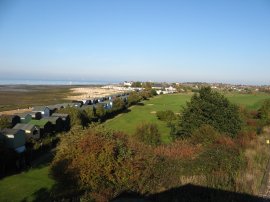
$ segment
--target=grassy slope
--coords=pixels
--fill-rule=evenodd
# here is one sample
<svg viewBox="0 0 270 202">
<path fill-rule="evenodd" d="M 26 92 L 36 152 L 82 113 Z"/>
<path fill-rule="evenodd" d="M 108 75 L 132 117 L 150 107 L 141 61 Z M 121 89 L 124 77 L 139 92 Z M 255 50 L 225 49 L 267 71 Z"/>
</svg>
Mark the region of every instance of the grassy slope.
<svg viewBox="0 0 270 202">
<path fill-rule="evenodd" d="M 180 112 L 181 107 L 185 106 L 186 102 L 190 100 L 192 94 L 175 94 L 173 95 L 163 95 L 155 97 L 149 100 L 144 102 L 144 106 L 135 106 L 131 108 L 131 112 L 124 114 L 122 114 L 115 118 L 106 122 L 104 125 L 109 128 L 116 130 L 121 130 L 127 133 L 132 135 L 135 130 L 137 125 L 143 122 L 152 122 L 157 123 L 159 130 L 161 133 L 163 142 L 166 143 L 170 142 L 169 135 L 170 130 L 164 122 L 158 120 L 154 112 L 162 110 L 171 110 L 175 112 Z M 245 106 L 250 109 L 258 109 L 264 99 L 270 98 L 270 96 L 265 94 L 248 95 L 242 94 L 227 94 L 226 97 L 231 101 L 236 104 Z"/>
<path fill-rule="evenodd" d="M 163 95 L 155 97 L 149 100 L 144 102 L 144 106 L 134 106 L 130 108 L 131 111 L 125 114 L 122 114 L 115 118 L 106 122 L 105 126 L 115 130 L 120 130 L 125 132 L 131 135 L 135 129 L 137 125 L 143 122 L 152 122 L 157 124 L 160 131 L 162 135 L 162 140 L 165 142 L 170 142 L 168 134 L 170 132 L 168 127 L 166 127 L 166 123 L 161 121 L 157 119 L 155 112 L 162 110 L 171 110 L 175 112 L 180 111 L 181 107 L 190 99 L 191 95 L 187 94 L 182 95 Z"/>
<path fill-rule="evenodd" d="M 48 166 L 44 166 L 44 167 L 32 169 L 26 172 L 8 177 L 7 177 L 0 181 L 0 201 L 23 201 L 21 200 L 29 201 L 33 201 L 35 197 L 35 193 L 42 189 L 49 189 L 53 186 L 54 182 L 51 178 L 48 177 L 49 168 Z"/>
<path fill-rule="evenodd" d="M 270 95 L 268 94 L 259 93 L 257 94 L 229 94 L 225 95 L 230 101 L 236 104 L 245 106 L 246 107 L 250 109 L 255 110 L 259 108 L 263 102 L 263 100 L 268 99 L 270 98 Z"/>
</svg>

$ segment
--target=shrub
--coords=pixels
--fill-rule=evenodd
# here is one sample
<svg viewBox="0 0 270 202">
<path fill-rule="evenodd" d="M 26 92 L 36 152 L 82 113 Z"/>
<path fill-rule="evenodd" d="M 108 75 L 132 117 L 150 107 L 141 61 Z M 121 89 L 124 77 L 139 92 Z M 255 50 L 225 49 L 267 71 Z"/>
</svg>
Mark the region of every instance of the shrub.
<svg viewBox="0 0 270 202">
<path fill-rule="evenodd" d="M 194 144 L 201 144 L 205 146 L 209 145 L 215 142 L 220 135 L 212 126 L 208 125 L 202 125 L 202 126 L 193 132 L 191 136 L 191 142 Z"/>
<path fill-rule="evenodd" d="M 177 117 L 174 113 L 174 112 L 170 110 L 165 110 L 167 111 L 158 111 L 156 114 L 157 118 L 163 121 L 170 122 L 176 119 Z"/>
<path fill-rule="evenodd" d="M 262 105 L 258 111 L 258 118 L 260 118 L 264 124 L 265 125 L 270 123 L 270 99 L 268 99 L 264 101 Z"/>
<path fill-rule="evenodd" d="M 1 117 L 0 115 L 0 129 L 9 128 L 13 127 L 12 126 L 12 125 L 7 116 L 2 115 Z"/>
<path fill-rule="evenodd" d="M 103 129 L 95 130 L 92 129 L 85 132 L 77 132 L 76 135 L 70 133 L 70 134 L 63 137 L 57 151 L 55 158 L 52 163 L 51 170 L 54 177 L 60 184 L 64 184 L 72 185 L 71 190 L 88 193 L 89 196 L 97 201 L 107 201 L 112 198 L 125 191 L 132 191 L 142 193 L 142 194 L 148 192 L 153 189 L 152 179 L 154 175 L 153 170 L 157 161 L 157 159 L 146 146 L 129 139 L 121 133 L 115 132 L 110 132 Z M 64 191 L 67 191 L 66 186 Z"/>
<path fill-rule="evenodd" d="M 161 140 L 159 131 L 158 130 L 157 125 L 152 123 L 141 123 L 136 129 L 135 133 L 135 137 L 140 141 L 149 145 L 155 146 L 160 144 Z"/>
<path fill-rule="evenodd" d="M 76 125 L 83 126 L 87 126 L 89 122 L 89 120 L 86 113 L 84 113 L 86 112 L 73 107 L 66 107 L 68 108 L 61 109 L 60 108 L 59 113 L 64 113 L 69 114 L 70 118 L 70 126 L 72 127 Z"/>
</svg>

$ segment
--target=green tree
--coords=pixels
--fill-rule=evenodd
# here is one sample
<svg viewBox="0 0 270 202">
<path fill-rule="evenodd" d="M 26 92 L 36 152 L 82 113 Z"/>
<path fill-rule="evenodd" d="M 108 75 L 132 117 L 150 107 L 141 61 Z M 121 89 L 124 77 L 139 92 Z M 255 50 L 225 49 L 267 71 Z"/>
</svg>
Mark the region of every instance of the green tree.
<svg viewBox="0 0 270 202">
<path fill-rule="evenodd" d="M 95 117 L 96 111 L 94 107 L 90 107 L 88 108 L 87 108 L 84 110 L 86 114 L 88 119 L 89 119 L 89 123 L 90 122 L 94 119 L 95 119 L 96 115 Z"/>
<path fill-rule="evenodd" d="M 262 120 L 263 124 L 268 124 L 270 121 L 270 99 L 268 99 L 264 101 L 262 105 L 258 111 L 258 117 Z"/>
<path fill-rule="evenodd" d="M 133 82 L 131 86 L 132 87 L 142 87 L 142 83 L 139 81 L 135 81 L 137 82 Z"/>
<path fill-rule="evenodd" d="M 141 101 L 142 97 L 141 96 L 138 92 L 131 92 L 128 97 L 128 106 L 130 106 L 136 104 Z"/>
<path fill-rule="evenodd" d="M 69 114 L 70 118 L 70 126 L 72 127 L 76 125 L 83 126 L 83 127 L 88 125 L 89 121 L 87 117 L 87 113 L 86 115 L 85 111 L 72 107 L 69 107 L 59 110 L 59 113 L 64 113 Z"/>
<path fill-rule="evenodd" d="M 151 90 L 152 89 L 152 85 L 151 82 L 144 82 L 142 86 L 144 88 L 146 89 L 144 90 Z"/>
<path fill-rule="evenodd" d="M 125 109 L 125 103 L 122 99 L 118 98 L 116 98 L 113 102 L 113 104 L 112 111 L 117 112 L 118 112 Z"/>
<path fill-rule="evenodd" d="M 136 128 L 135 135 L 134 135 L 136 139 L 137 139 L 140 141 L 149 145 L 157 146 L 158 145 L 161 143 L 161 137 L 159 132 L 158 129 L 157 125 L 153 123 L 142 123 Z"/>
<path fill-rule="evenodd" d="M 183 110 L 179 121 L 178 122 L 178 126 L 173 127 L 172 134 L 183 137 L 186 136 L 190 136 L 194 130 L 198 129 L 202 125 L 206 124 L 210 125 L 215 128 L 218 132 L 227 134 L 232 137 L 236 136 L 241 129 L 242 122 L 240 118 L 238 107 L 235 105 L 230 103 L 229 100 L 219 93 L 214 91 L 212 91 L 210 87 L 204 87 L 200 89 L 198 94 L 194 94 L 191 100 Z"/>
<path fill-rule="evenodd" d="M 97 104 L 95 107 L 95 112 L 96 116 L 102 119 L 106 116 L 106 110 L 105 110 L 103 105 L 101 104 Z"/>
</svg>

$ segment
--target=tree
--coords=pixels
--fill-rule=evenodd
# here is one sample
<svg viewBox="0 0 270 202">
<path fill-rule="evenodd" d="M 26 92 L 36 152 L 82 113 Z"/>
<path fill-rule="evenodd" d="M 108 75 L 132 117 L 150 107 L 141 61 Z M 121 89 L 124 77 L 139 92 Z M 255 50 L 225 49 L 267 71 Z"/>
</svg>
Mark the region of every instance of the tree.
<svg viewBox="0 0 270 202">
<path fill-rule="evenodd" d="M 146 89 L 144 90 L 151 90 L 152 89 L 152 85 L 151 82 L 144 82 L 142 86 L 144 88 Z"/>
<path fill-rule="evenodd" d="M 155 146 L 159 145 L 161 141 L 161 137 L 156 124 L 150 123 L 141 123 L 137 128 L 135 132 L 135 137 L 140 141 L 149 145 Z"/>
<path fill-rule="evenodd" d="M 142 98 L 138 92 L 131 92 L 128 97 L 128 106 L 130 106 L 136 104 L 141 101 Z"/>
<path fill-rule="evenodd" d="M 86 115 L 85 111 L 75 108 L 71 107 L 70 107 L 69 107 L 59 110 L 59 113 L 65 113 L 69 114 L 70 118 L 70 126 L 72 127 L 76 125 L 82 126 L 84 127 L 85 125 L 86 127 L 89 122 L 88 118 L 87 117 L 87 113 Z"/>
<path fill-rule="evenodd" d="M 268 99 L 264 101 L 262 105 L 258 111 L 258 117 L 262 120 L 263 124 L 268 124 L 270 121 L 270 99 Z"/>
<path fill-rule="evenodd" d="M 103 105 L 102 104 L 98 104 L 95 106 L 95 110 L 96 116 L 102 119 L 106 116 L 106 110 L 105 110 Z"/>
<path fill-rule="evenodd" d="M 86 114 L 89 121 L 90 122 L 96 118 L 95 113 L 96 115 L 96 111 L 94 107 L 90 107 L 88 108 L 87 108 L 84 110 Z"/>
<path fill-rule="evenodd" d="M 199 90 L 199 94 L 194 94 L 191 100 L 183 110 L 179 121 L 177 126 L 174 126 L 172 131 L 173 135 L 181 136 L 182 137 L 191 135 L 193 131 L 197 129 L 202 125 L 206 124 L 210 125 L 215 128 L 218 132 L 226 134 L 234 138 L 241 129 L 242 122 L 240 118 L 238 107 L 235 105 L 230 103 L 229 100 L 219 93 L 214 91 L 212 91 L 210 87 L 203 87 Z"/>
<path fill-rule="evenodd" d="M 112 110 L 114 112 L 119 112 L 125 109 L 126 108 L 125 103 L 121 98 L 117 98 L 113 101 L 113 105 Z"/>
<path fill-rule="evenodd" d="M 142 83 L 139 81 L 135 81 L 137 82 L 133 82 L 131 86 L 132 87 L 140 87 L 138 88 L 142 87 Z"/>
</svg>

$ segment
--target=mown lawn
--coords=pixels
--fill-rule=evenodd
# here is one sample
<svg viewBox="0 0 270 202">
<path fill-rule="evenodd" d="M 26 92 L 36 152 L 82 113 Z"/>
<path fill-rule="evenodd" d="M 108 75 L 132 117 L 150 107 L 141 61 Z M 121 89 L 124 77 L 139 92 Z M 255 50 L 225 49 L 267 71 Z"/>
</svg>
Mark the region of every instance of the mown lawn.
<svg viewBox="0 0 270 202">
<path fill-rule="evenodd" d="M 253 110 L 257 110 L 261 105 L 265 99 L 269 99 L 270 97 L 270 95 L 268 94 L 261 93 L 255 94 L 238 94 L 234 93 L 236 94 L 227 94 L 224 96 L 228 97 L 229 100 L 234 103 L 240 105 L 247 107 L 249 109 Z"/>
<path fill-rule="evenodd" d="M 170 143 L 170 135 L 169 137 L 170 129 L 166 125 L 166 123 L 161 121 L 157 119 L 155 112 L 162 110 L 173 110 L 176 114 L 180 112 L 182 107 L 185 106 L 186 102 L 190 100 L 192 94 L 174 94 L 172 95 L 165 95 L 157 96 L 147 101 L 143 102 L 144 106 L 134 106 L 130 108 L 130 112 L 123 114 L 121 114 L 113 119 L 108 121 L 104 123 L 105 127 L 116 130 L 120 130 L 128 134 L 132 135 L 139 124 L 145 122 L 149 122 L 156 123 L 160 132 L 162 137 L 162 141 L 165 143 Z M 238 105 L 242 105 L 250 109 L 258 109 L 262 103 L 264 99 L 270 98 L 270 96 L 266 94 L 256 94 L 252 95 L 246 94 L 237 94 L 239 93 L 231 94 L 233 93 L 225 95 L 230 101 Z"/>
<path fill-rule="evenodd" d="M 31 170 L 15 175 L 7 177 L 1 180 L 0 181 L 0 201 L 5 202 L 15 201 L 13 202 L 21 201 L 34 201 L 39 193 L 43 190 L 48 190 L 54 185 L 54 181 L 49 176 L 49 167 L 47 166 L 43 166 L 45 167 L 31 169 Z"/>
<path fill-rule="evenodd" d="M 157 96 L 147 101 L 144 101 L 142 106 L 138 105 L 130 107 L 130 112 L 119 115 L 113 119 L 104 123 L 105 127 L 116 130 L 120 130 L 127 133 L 132 135 L 136 128 L 139 123 L 147 122 L 156 123 L 161 134 L 163 143 L 167 143 L 170 142 L 169 134 L 171 130 L 167 127 L 165 122 L 158 120 L 155 113 L 161 110 L 171 110 L 175 112 L 180 112 L 181 108 L 190 98 L 192 94 L 176 94 L 172 95 L 165 95 Z"/>
</svg>

